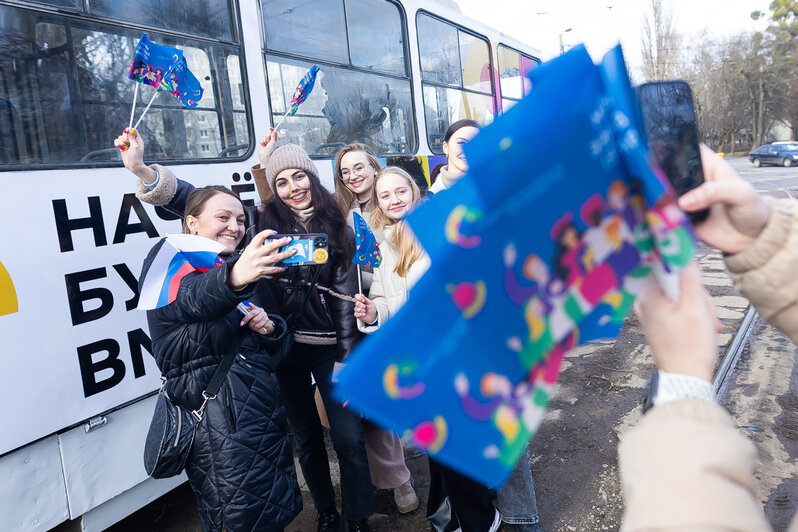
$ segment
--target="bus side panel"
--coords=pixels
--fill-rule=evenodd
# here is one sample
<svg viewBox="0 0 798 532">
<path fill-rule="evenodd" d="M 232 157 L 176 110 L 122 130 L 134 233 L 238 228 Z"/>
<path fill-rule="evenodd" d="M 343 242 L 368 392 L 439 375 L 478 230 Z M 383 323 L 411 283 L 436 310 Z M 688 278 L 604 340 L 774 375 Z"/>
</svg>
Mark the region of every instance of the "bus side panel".
<svg viewBox="0 0 798 532">
<path fill-rule="evenodd" d="M 24 229 L 0 255 L 9 280 L 6 286 L 10 286 L 17 301 L 17 311 L 0 316 L 0 337 L 4 340 L 0 355 L 0 374 L 14 377 L 0 390 L 0 426 L 0 455 L 150 393 L 159 387 L 159 372 L 152 355 L 145 313 L 136 309 L 138 279 L 144 257 L 163 233 L 180 231 L 179 221 L 163 221 L 150 205 L 142 205 L 132 192 L 136 183 L 125 169 L 83 171 L 68 170 L 2 174 L 9 193 L 0 196 L 0 210 L 11 219 L 25 220 Z M 4 297 L 11 292 L 7 288 L 0 296 Z"/>
<path fill-rule="evenodd" d="M 144 443 L 154 409 L 156 396 L 152 396 L 105 415 L 106 422 L 88 431 L 82 425 L 59 435 L 60 446 L 71 518 L 75 518 L 137 485 L 149 478 L 144 469 L 143 458 Z"/>
<path fill-rule="evenodd" d="M 178 476 L 167 479 L 155 479 L 151 478 L 84 514 L 81 518 L 81 532 L 101 532 L 137 510 L 145 506 L 188 480 L 185 472 Z"/>
<path fill-rule="evenodd" d="M 51 436 L 36 443 L 0 457 L 0 513 L 3 529 L 22 532 L 48 530 L 69 518 L 68 509 L 57 436 Z"/>
</svg>

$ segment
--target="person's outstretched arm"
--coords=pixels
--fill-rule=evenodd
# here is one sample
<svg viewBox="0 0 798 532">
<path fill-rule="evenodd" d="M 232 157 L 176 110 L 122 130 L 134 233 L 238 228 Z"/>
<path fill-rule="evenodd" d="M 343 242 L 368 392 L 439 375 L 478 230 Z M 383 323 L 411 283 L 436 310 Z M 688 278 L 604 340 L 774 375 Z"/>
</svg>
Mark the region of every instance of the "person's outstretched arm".
<svg viewBox="0 0 798 532">
<path fill-rule="evenodd" d="M 710 207 L 710 216 L 706 221 L 696 226 L 696 233 L 704 242 L 724 252 L 726 264 L 738 290 L 747 297 L 767 321 L 781 330 L 794 341 L 798 341 L 798 274 L 798 212 L 798 203 L 790 199 L 778 200 L 762 196 L 747 182 L 741 179 L 730 165 L 716 156 L 708 147 L 702 145 L 702 158 L 706 183 L 681 197 L 679 203 L 688 212 Z"/>
<path fill-rule="evenodd" d="M 714 401 L 711 384 L 716 358 L 716 331 L 718 324 L 710 298 L 703 289 L 699 267 L 693 263 L 681 275 L 681 300 L 675 303 L 666 296 L 652 279 L 639 296 L 637 309 L 658 370 L 660 393 L 656 394 L 654 404 L 643 416 L 639 424 L 623 436 L 619 449 L 619 463 L 625 501 L 625 510 L 622 531 L 715 531 L 728 530 L 765 531 L 769 529 L 753 485 L 755 450 L 752 444 L 738 432 L 728 414 Z"/>
<path fill-rule="evenodd" d="M 138 177 L 136 192 L 137 198 L 146 203 L 163 208 L 177 216 L 182 217 L 189 194 L 194 190 L 194 186 L 187 182 L 179 179 L 168 168 L 158 164 L 146 165 L 143 160 L 144 146 L 144 141 L 138 130 L 132 133 L 126 128 L 120 136 L 113 143 L 122 150 L 121 154 L 124 166 L 131 172 Z"/>
</svg>

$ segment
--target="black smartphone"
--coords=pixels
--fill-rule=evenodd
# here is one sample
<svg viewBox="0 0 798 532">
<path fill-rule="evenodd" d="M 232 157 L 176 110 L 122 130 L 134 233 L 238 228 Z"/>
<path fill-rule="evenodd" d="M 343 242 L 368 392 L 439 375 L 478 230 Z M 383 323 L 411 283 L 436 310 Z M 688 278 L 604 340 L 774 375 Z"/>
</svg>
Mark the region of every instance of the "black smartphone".
<svg viewBox="0 0 798 532">
<path fill-rule="evenodd" d="M 296 254 L 291 257 L 285 259 L 274 265 L 279 266 L 287 266 L 318 265 L 326 263 L 329 257 L 328 242 L 328 235 L 323 233 L 317 233 L 313 234 L 277 234 L 270 237 L 269 240 L 281 239 L 288 236 L 292 240 L 280 248 L 280 252 L 296 250 Z"/>
<path fill-rule="evenodd" d="M 656 161 L 662 169 L 679 197 L 702 184 L 704 179 L 699 147 L 699 136 L 692 91 L 690 85 L 683 80 L 644 83 L 637 88 L 637 92 L 643 124 L 646 131 L 649 147 Z M 709 210 L 687 213 L 692 223 L 699 223 L 707 218 Z"/>
</svg>

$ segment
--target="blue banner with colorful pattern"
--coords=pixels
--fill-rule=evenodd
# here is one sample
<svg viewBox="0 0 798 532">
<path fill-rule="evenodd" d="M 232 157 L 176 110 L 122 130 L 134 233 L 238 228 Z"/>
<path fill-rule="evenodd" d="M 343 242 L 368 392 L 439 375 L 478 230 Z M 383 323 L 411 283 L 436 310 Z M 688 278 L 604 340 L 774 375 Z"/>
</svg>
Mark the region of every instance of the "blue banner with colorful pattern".
<svg viewBox="0 0 798 532">
<path fill-rule="evenodd" d="M 129 71 L 128 78 L 137 82 L 147 84 L 158 89 L 164 77 L 168 77 L 172 71 L 183 59 L 183 52 L 175 48 L 157 44 L 149 40 L 146 33 L 143 33 L 136 47 Z"/>
<path fill-rule="evenodd" d="M 437 460 L 489 486 L 501 486 L 541 422 L 555 386 L 565 352 L 592 339 L 616 337 L 635 296 L 652 272 L 667 292 L 677 298 L 678 273 L 694 255 L 694 238 L 690 227 L 662 173 L 649 156 L 635 110 L 637 106 L 619 47 L 608 53 L 600 65 L 594 65 L 583 46 L 531 71 L 532 93 L 485 128 L 465 147 L 471 170 L 450 189 L 436 195 L 408 216 L 409 224 L 432 259 L 432 266 L 411 292 L 402 310 L 358 346 L 340 375 L 338 393 L 368 417 L 399 434 Z"/>
<path fill-rule="evenodd" d="M 192 109 L 196 107 L 203 95 L 204 91 L 199 81 L 190 70 L 184 57 L 174 68 L 170 73 L 164 76 L 159 89 L 165 90 L 171 94 L 188 108 Z"/>
</svg>

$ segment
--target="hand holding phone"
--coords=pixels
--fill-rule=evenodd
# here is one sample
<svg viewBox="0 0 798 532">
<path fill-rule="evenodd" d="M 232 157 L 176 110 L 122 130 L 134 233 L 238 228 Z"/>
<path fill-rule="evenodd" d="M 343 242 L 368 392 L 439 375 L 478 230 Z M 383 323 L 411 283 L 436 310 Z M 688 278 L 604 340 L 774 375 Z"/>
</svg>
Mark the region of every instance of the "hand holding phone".
<svg viewBox="0 0 798 532">
<path fill-rule="evenodd" d="M 294 255 L 284 259 L 276 265 L 288 267 L 291 266 L 314 265 L 318 265 L 326 263 L 329 257 L 328 244 L 328 234 L 320 233 L 313 234 L 281 234 L 273 235 L 270 239 L 290 238 L 290 240 L 280 248 L 280 253 L 285 252 L 294 251 Z"/>
<path fill-rule="evenodd" d="M 679 197 L 704 183 L 704 178 L 699 147 L 699 137 L 691 87 L 684 81 L 664 81 L 658 82 L 646 83 L 638 87 L 637 91 L 642 119 L 646 132 L 649 147 L 655 159 L 669 180 Z M 710 212 L 706 209 L 687 214 L 695 225 L 707 218 Z"/>
</svg>

